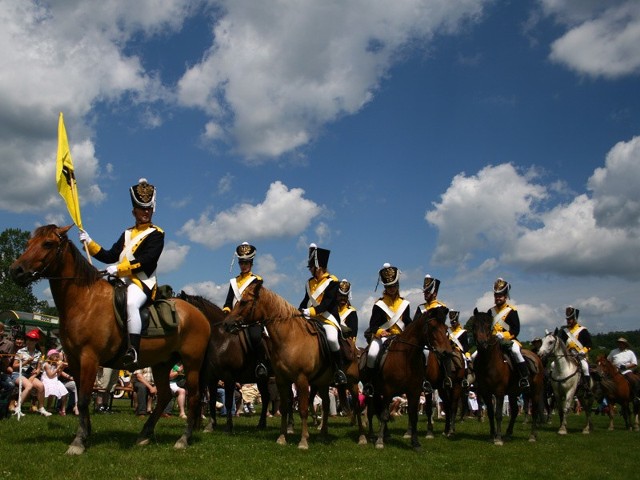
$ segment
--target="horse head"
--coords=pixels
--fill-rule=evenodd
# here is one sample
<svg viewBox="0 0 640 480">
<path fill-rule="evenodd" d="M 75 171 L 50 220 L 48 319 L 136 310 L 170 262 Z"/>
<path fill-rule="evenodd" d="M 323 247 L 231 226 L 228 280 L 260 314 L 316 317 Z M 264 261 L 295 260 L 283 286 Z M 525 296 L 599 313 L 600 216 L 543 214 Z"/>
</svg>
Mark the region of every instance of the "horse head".
<svg viewBox="0 0 640 480">
<path fill-rule="evenodd" d="M 426 311 L 425 335 L 429 348 L 439 354 L 447 354 L 451 355 L 453 352 L 452 346 L 448 334 L 448 330 L 446 325 L 446 321 L 448 310 L 443 308 L 437 308 Z"/>
<path fill-rule="evenodd" d="M 255 279 L 251 284 L 246 287 L 242 294 L 241 298 L 235 305 L 224 321 L 226 330 L 230 332 L 236 331 L 245 324 L 261 323 L 262 317 L 259 311 L 259 299 L 261 290 L 264 282 L 260 279 Z"/>
<path fill-rule="evenodd" d="M 48 225 L 37 228 L 30 238 L 24 251 L 11 265 L 9 271 L 11 276 L 16 283 L 22 286 L 26 286 L 35 281 L 47 276 L 58 275 L 61 267 L 60 258 L 60 253 L 65 246 L 71 244 L 67 236 L 67 232 L 73 225 L 62 227 L 58 227 L 55 225 Z"/>
<path fill-rule="evenodd" d="M 493 337 L 492 332 L 492 316 L 485 312 L 479 312 L 477 308 L 475 308 L 469 323 L 471 325 L 472 335 L 478 348 L 486 349 Z"/>
</svg>

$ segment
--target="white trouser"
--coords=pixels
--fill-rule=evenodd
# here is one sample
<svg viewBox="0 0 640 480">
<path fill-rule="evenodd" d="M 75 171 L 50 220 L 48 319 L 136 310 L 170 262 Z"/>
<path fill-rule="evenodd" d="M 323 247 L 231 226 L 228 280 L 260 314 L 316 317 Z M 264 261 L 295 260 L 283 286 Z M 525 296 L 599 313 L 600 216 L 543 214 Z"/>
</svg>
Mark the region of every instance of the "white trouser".
<svg viewBox="0 0 640 480">
<path fill-rule="evenodd" d="M 323 323 L 323 327 L 326 333 L 327 339 L 331 352 L 336 352 L 340 350 L 338 331 L 336 327 L 333 324 Z"/>
<path fill-rule="evenodd" d="M 589 370 L 589 366 L 587 361 L 586 358 L 580 358 L 580 362 L 582 370 L 582 372 L 584 376 L 588 376 L 590 375 Z"/>
<path fill-rule="evenodd" d="M 147 302 L 147 296 L 138 286 L 132 283 L 127 288 L 127 313 L 128 329 L 130 334 L 140 334 L 142 326 L 140 314 L 140 308 Z"/>
<path fill-rule="evenodd" d="M 512 343 L 511 350 L 517 360 L 518 363 L 521 363 L 525 361 L 525 360 L 521 352 L 521 350 L 519 344 L 514 340 Z"/>
<path fill-rule="evenodd" d="M 370 368 L 374 368 L 376 359 L 380 351 L 382 345 L 387 339 L 387 337 L 380 338 L 375 338 L 370 342 L 367 358 L 366 366 Z"/>
</svg>

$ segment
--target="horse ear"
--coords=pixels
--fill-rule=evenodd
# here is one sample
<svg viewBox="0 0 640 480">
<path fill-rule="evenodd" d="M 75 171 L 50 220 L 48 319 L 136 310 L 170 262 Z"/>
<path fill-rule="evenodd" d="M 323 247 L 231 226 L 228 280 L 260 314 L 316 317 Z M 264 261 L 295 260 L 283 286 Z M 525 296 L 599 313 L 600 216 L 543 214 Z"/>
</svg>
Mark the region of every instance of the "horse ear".
<svg viewBox="0 0 640 480">
<path fill-rule="evenodd" d="M 66 235 L 66 233 L 75 225 L 73 224 L 63 227 L 59 227 L 57 231 L 57 233 L 61 236 Z"/>
<path fill-rule="evenodd" d="M 554 331 L 554 336 L 557 336 L 559 334 L 559 330 L 556 326 L 556 329 Z"/>
<path fill-rule="evenodd" d="M 474 316 L 477 316 L 478 315 L 478 311 L 477 307 L 475 307 L 473 312 L 474 314 Z"/>
</svg>

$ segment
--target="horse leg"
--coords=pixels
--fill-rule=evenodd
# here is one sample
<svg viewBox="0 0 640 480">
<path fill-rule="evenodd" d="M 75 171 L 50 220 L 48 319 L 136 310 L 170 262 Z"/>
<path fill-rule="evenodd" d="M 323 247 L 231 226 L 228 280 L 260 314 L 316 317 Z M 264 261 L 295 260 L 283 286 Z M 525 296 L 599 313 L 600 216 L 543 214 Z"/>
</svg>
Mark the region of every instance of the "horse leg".
<svg viewBox="0 0 640 480">
<path fill-rule="evenodd" d="M 235 383 L 226 381 L 224 384 L 225 397 L 226 425 L 225 429 L 226 433 L 231 434 L 233 433 L 233 408 L 235 401 Z"/>
<path fill-rule="evenodd" d="M 573 399 L 568 396 L 564 398 L 558 394 L 559 404 L 558 413 L 560 422 L 560 426 L 557 432 L 560 435 L 567 435 L 567 428 L 566 426 L 568 413 Z"/>
<path fill-rule="evenodd" d="M 434 406 L 433 397 L 433 393 L 425 394 L 425 411 L 427 419 L 427 432 L 425 436 L 426 439 L 434 439 L 433 422 L 433 404 Z"/>
<path fill-rule="evenodd" d="M 583 407 L 583 411 L 585 414 L 586 424 L 582 431 L 583 434 L 590 434 L 593 428 L 591 417 L 592 413 L 592 407 L 594 400 L 592 395 L 588 396 L 584 395 L 579 399 Z"/>
<path fill-rule="evenodd" d="M 329 386 L 321 388 L 318 388 L 318 394 L 322 401 L 322 416 L 320 428 L 320 434 L 324 441 L 328 441 L 328 420 L 330 412 Z"/>
<path fill-rule="evenodd" d="M 267 415 L 270 401 L 270 397 L 268 385 L 268 378 L 266 379 L 260 378 L 257 382 L 257 386 L 261 396 L 262 407 L 260 416 L 257 428 L 261 430 L 266 429 L 267 423 Z"/>
<path fill-rule="evenodd" d="M 387 433 L 387 424 L 389 420 L 390 416 L 389 406 L 391 401 L 385 397 L 382 400 L 382 409 L 380 415 L 380 424 L 378 436 L 375 445 L 376 449 L 384 449 L 384 438 Z"/>
<path fill-rule="evenodd" d="M 494 444 L 495 445 L 502 446 L 503 442 L 501 430 L 501 426 L 503 413 L 502 413 L 504 401 L 504 395 L 494 395 L 495 399 L 495 403 L 489 399 L 490 404 L 487 404 L 488 411 L 491 424 L 491 434 Z"/>
<path fill-rule="evenodd" d="M 280 445 L 286 445 L 286 435 L 288 432 L 288 427 L 289 421 L 293 416 L 293 395 L 290 383 L 283 383 L 277 380 L 277 384 L 281 400 L 281 421 L 280 434 L 276 442 Z"/>
<path fill-rule="evenodd" d="M 183 364 L 186 380 L 187 402 L 187 422 L 185 431 L 181 437 L 174 443 L 174 448 L 179 449 L 185 449 L 189 444 L 192 437 L 193 431 L 200 428 L 201 420 L 201 409 L 200 400 L 199 381 L 201 362 L 197 360 L 189 361 L 183 356 Z M 165 407 L 171 396 L 171 392 L 169 387 L 166 392 L 168 396 L 164 405 Z M 169 379 L 168 374 L 172 365 L 167 365 L 167 383 Z M 157 404 L 161 402 L 160 396 Z"/>
<path fill-rule="evenodd" d="M 78 398 L 79 424 L 75 437 L 68 447 L 66 455 L 81 455 L 86 449 L 86 445 L 91 433 L 91 424 L 89 408 L 91 402 L 92 394 L 98 368 L 98 363 L 96 358 L 91 361 L 85 358 L 83 366 L 74 368 L 76 365 L 71 365 L 74 376 L 80 379 L 78 387 Z"/>
<path fill-rule="evenodd" d="M 209 393 L 208 403 L 209 405 L 209 421 L 205 427 L 203 432 L 209 433 L 213 431 L 217 425 L 217 413 L 216 409 L 217 395 L 217 384 L 218 382 L 217 378 L 210 377 L 208 382 L 207 389 Z"/>
<path fill-rule="evenodd" d="M 508 426 L 505 435 L 505 439 L 512 439 L 513 431 L 515 424 L 519 409 L 517 401 L 517 395 L 509 395 L 509 410 L 510 418 Z"/>
<path fill-rule="evenodd" d="M 414 451 L 421 451 L 421 445 L 418 439 L 417 428 L 420 392 L 419 390 L 409 395 L 408 396 L 408 403 L 407 407 L 410 427 L 412 432 L 411 437 L 411 445 Z"/>
<path fill-rule="evenodd" d="M 298 405 L 301 422 L 301 438 L 297 448 L 304 450 L 308 449 L 309 432 L 308 427 L 309 403 L 310 400 L 309 395 L 309 385 L 305 378 L 303 380 L 296 383 L 296 389 L 298 393 Z"/>
<path fill-rule="evenodd" d="M 350 387 L 351 396 L 353 404 L 351 408 L 353 417 L 354 416 L 357 423 L 359 434 L 358 441 L 358 445 L 367 445 L 367 439 L 363 419 L 363 407 L 360 401 L 358 388 L 356 383 Z"/>
</svg>

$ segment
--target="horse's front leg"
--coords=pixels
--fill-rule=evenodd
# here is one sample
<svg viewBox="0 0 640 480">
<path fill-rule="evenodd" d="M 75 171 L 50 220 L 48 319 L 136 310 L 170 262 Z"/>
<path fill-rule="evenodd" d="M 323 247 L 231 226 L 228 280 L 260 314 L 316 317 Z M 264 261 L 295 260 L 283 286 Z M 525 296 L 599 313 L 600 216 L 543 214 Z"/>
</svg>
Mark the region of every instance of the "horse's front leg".
<svg viewBox="0 0 640 480">
<path fill-rule="evenodd" d="M 145 423 L 135 443 L 140 446 L 148 445 L 154 434 L 155 426 L 169 401 L 171 396 L 169 384 L 169 371 L 171 367 L 166 364 L 160 364 L 152 367 L 154 382 L 158 392 L 156 405 L 153 411 Z M 187 375 L 187 387 L 189 407 L 189 418 L 188 422 L 190 421 L 192 394 L 191 386 Z"/>
<path fill-rule="evenodd" d="M 420 390 L 409 395 L 408 396 L 408 403 L 407 408 L 409 420 L 410 428 L 412 432 L 411 437 L 411 444 L 412 448 L 416 451 L 421 451 L 421 445 L 418 439 L 417 427 L 418 421 L 418 412 L 419 408 Z"/>
<path fill-rule="evenodd" d="M 506 439 L 511 439 L 513 434 L 513 430 L 515 425 L 516 419 L 518 415 L 519 409 L 517 401 L 517 397 L 514 395 L 509 395 L 508 400 L 509 398 L 509 421 L 505 436 Z"/>
<path fill-rule="evenodd" d="M 89 365 L 86 361 L 82 368 L 78 368 L 72 371 L 81 373 L 75 377 L 79 378 L 78 393 L 79 425 L 75 437 L 69 446 L 66 452 L 67 455 L 81 455 L 86 449 L 88 440 L 91 433 L 91 423 L 89 409 L 90 404 L 98 367 L 97 359 Z"/>
<path fill-rule="evenodd" d="M 309 432 L 308 427 L 309 403 L 310 399 L 309 390 L 309 385 L 305 380 L 300 382 L 296 383 L 296 389 L 298 393 L 298 405 L 301 422 L 301 438 L 297 448 L 307 451 L 308 447 Z"/>
<path fill-rule="evenodd" d="M 320 434 L 323 438 L 324 442 L 328 440 L 328 420 L 330 413 L 330 399 L 329 386 L 325 387 L 318 388 L 318 395 L 320 396 L 322 403 L 322 415 L 320 429 Z"/>
<path fill-rule="evenodd" d="M 281 411 L 281 421 L 280 434 L 276 442 L 281 445 L 286 445 L 286 434 L 289 433 L 289 422 L 292 421 L 293 415 L 293 401 L 294 403 L 293 395 L 290 383 L 284 383 L 278 382 L 277 384 L 281 401 L 280 407 Z M 292 429 L 291 433 L 293 433 Z"/>
<path fill-rule="evenodd" d="M 224 402 L 226 413 L 226 425 L 225 429 L 228 434 L 233 433 L 233 409 L 235 401 L 235 382 L 225 382 L 224 387 L 224 396 L 225 394 Z"/>
<path fill-rule="evenodd" d="M 270 401 L 270 395 L 268 385 L 268 379 L 259 379 L 257 382 L 258 389 L 261 395 L 262 407 L 260 416 L 257 428 L 261 430 L 266 429 L 267 423 L 267 417 Z"/>
</svg>

